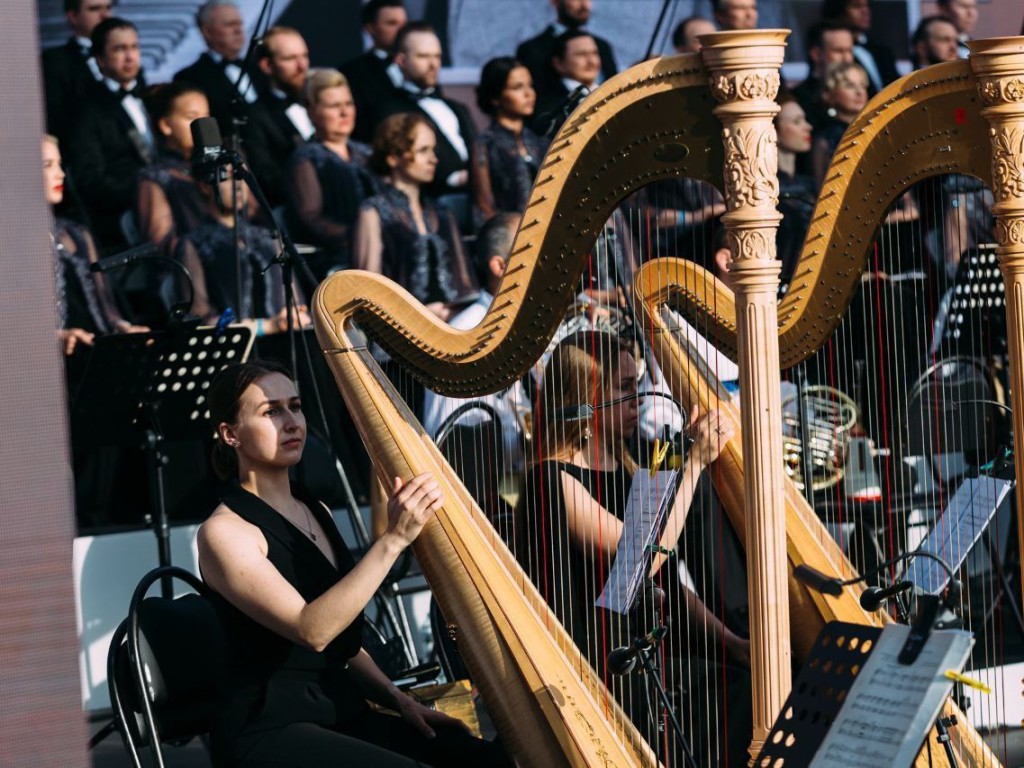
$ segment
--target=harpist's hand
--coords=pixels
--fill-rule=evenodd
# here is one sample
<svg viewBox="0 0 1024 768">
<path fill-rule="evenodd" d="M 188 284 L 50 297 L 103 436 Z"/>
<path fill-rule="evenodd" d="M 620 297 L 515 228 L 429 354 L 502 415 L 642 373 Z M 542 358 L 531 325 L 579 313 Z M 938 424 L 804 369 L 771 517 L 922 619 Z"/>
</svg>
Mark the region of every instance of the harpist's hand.
<svg viewBox="0 0 1024 768">
<path fill-rule="evenodd" d="M 406 546 L 414 541 L 428 520 L 443 504 L 444 500 L 439 486 L 430 473 L 423 473 L 404 483 L 396 476 L 388 506 L 388 528 L 386 532 L 395 536 Z"/>
<path fill-rule="evenodd" d="M 404 694 L 398 698 L 397 709 L 403 720 L 409 723 L 427 738 L 435 738 L 435 727 L 460 727 L 468 732 L 468 728 L 463 722 L 444 713 L 428 708 L 408 695 Z"/>
<path fill-rule="evenodd" d="M 727 442 L 735 436 L 736 430 L 732 420 L 724 413 L 716 409 L 709 412 L 692 422 L 690 432 L 695 442 L 691 450 L 691 456 L 702 466 L 708 466 L 716 459 Z"/>
</svg>

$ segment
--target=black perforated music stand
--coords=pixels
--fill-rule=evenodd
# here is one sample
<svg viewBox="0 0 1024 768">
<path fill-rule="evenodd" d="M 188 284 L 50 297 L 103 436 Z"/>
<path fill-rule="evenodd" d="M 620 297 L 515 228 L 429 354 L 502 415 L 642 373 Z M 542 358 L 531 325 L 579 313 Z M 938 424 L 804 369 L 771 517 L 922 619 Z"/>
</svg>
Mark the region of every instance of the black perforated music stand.
<svg viewBox="0 0 1024 768">
<path fill-rule="evenodd" d="M 881 632 L 878 627 L 842 622 L 829 622 L 821 631 L 793 686 L 792 690 L 753 765 L 758 766 L 784 765 L 788 768 L 805 768 L 811 764 L 829 729 Z"/>
<path fill-rule="evenodd" d="M 73 397 L 71 417 L 73 433 L 89 447 L 116 445 L 141 445 L 147 456 L 153 513 L 151 524 L 157 537 L 159 566 L 170 565 L 170 536 L 165 502 L 163 469 L 167 461 L 162 445 L 167 440 L 203 439 L 211 433 L 207 418 L 206 393 L 215 374 L 228 364 L 246 361 L 253 341 L 252 331 L 244 326 L 228 326 L 222 329 L 181 325 L 164 332 L 106 336 L 97 339 L 81 382 Z M 162 584 L 167 598 L 170 584 Z"/>
</svg>

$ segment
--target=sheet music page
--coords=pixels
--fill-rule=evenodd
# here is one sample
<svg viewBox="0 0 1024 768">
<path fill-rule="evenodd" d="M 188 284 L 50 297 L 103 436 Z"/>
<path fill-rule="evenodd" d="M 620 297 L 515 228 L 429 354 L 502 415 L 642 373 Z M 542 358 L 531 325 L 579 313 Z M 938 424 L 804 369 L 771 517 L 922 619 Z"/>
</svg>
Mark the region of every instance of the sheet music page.
<svg viewBox="0 0 1024 768">
<path fill-rule="evenodd" d="M 662 520 L 673 500 L 676 487 L 676 470 L 657 471 L 652 478 L 649 470 L 642 468 L 634 473 L 630 489 L 630 493 L 624 515 L 623 533 L 619 540 L 613 565 L 602 591 L 595 604 L 600 607 L 622 614 L 627 614 L 632 607 L 650 564 L 648 549 L 656 540 Z"/>
<path fill-rule="evenodd" d="M 956 571 L 962 564 L 1006 497 L 1012 487 L 1012 482 L 985 476 L 964 480 L 919 549 L 938 555 Z M 937 594 L 945 588 L 948 578 L 946 571 L 936 562 L 929 558 L 915 558 L 902 577 L 912 582 L 921 589 L 931 594 Z"/>
<path fill-rule="evenodd" d="M 896 660 L 911 629 L 905 625 L 891 624 L 885 627 L 849 692 L 837 717 L 811 763 L 811 768 L 904 768 L 912 764 L 927 733 L 933 726 L 942 704 L 952 688 L 952 682 L 944 676 L 946 670 L 962 671 L 973 643 L 972 633 L 960 630 L 939 630 L 932 633 L 913 665 L 903 665 Z"/>
</svg>

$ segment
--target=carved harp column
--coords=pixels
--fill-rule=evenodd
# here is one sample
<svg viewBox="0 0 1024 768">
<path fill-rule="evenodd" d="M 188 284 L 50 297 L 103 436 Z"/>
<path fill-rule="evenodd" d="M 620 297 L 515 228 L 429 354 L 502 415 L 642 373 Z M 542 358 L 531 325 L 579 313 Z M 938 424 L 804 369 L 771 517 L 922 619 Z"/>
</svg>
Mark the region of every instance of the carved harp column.
<svg viewBox="0 0 1024 768">
<path fill-rule="evenodd" d="M 995 202 L 991 209 L 995 219 L 996 251 L 1004 279 L 1006 302 L 1015 459 L 1017 478 L 1024 477 L 1024 336 L 1024 37 L 972 40 L 970 62 L 984 107 L 980 113 L 989 122 L 992 159 L 992 190 Z M 1024 483 L 1018 482 L 1016 486 L 1018 520 L 1024 520 Z M 1024 552 L 1024 525 L 1018 524 L 1019 544 Z"/>
<path fill-rule="evenodd" d="M 783 472 L 777 302 L 780 264 L 776 257 L 776 232 L 782 217 L 776 209 L 778 201 L 776 134 L 772 120 L 779 108 L 775 101 L 788 30 L 718 33 L 701 36 L 703 60 L 708 71 L 711 93 L 719 104 L 713 111 L 723 124 L 725 193 L 727 212 L 722 216 L 732 257 L 729 269 L 734 278 L 739 355 L 743 461 L 745 467 L 746 531 L 753 687 L 753 755 L 759 751 L 790 691 L 791 676 Z"/>
</svg>

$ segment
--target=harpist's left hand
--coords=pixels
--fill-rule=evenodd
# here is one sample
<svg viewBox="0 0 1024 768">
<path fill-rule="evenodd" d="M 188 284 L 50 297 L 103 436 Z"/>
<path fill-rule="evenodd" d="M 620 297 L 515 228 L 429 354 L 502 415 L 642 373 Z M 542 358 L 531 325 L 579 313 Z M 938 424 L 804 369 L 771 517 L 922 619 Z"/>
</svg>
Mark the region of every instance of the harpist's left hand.
<svg viewBox="0 0 1024 768">
<path fill-rule="evenodd" d="M 444 713 L 429 708 L 407 694 L 401 694 L 397 701 L 397 709 L 403 720 L 409 723 L 428 738 L 435 738 L 435 727 L 458 727 L 468 731 L 468 727 L 463 722 Z"/>
</svg>

